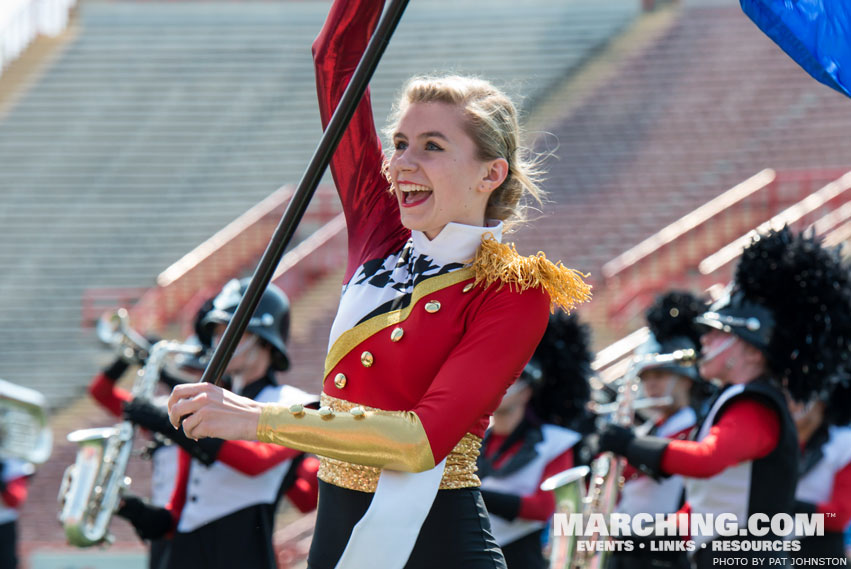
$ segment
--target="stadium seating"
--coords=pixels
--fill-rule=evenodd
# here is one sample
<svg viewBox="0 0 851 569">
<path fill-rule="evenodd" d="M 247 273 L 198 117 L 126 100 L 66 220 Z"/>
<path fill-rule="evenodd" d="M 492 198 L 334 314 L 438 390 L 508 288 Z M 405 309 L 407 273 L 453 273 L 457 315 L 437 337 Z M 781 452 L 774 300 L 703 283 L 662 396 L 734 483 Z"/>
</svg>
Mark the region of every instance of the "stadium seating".
<svg viewBox="0 0 851 569">
<path fill-rule="evenodd" d="M 3 271 L 0 307 L 0 376 L 44 390 L 55 406 L 82 392 L 102 353 L 89 329 L 81 329 L 81 299 L 89 287 L 135 288 L 152 286 L 157 274 L 282 184 L 297 182 L 320 136 L 309 49 L 327 10 L 326 3 L 86 3 L 80 6 L 76 37 L 24 97 L 0 121 L 1 188 L 0 266 Z M 480 4 L 439 1 L 412 4 L 374 80 L 376 109 L 387 110 L 403 79 L 411 74 L 449 68 L 478 73 L 506 82 L 530 104 L 569 70 L 591 54 L 634 18 L 639 8 L 630 0 L 611 0 L 602 11 L 581 2 L 554 3 L 538 0 L 522 7 L 505 0 Z M 507 20 L 513 23 L 510 37 L 499 31 Z"/>
<path fill-rule="evenodd" d="M 329 7 L 326 2 L 151 3 L 94 1 L 81 3 L 70 40 L 26 92 L 15 93 L 17 104 L 0 113 L 0 377 L 43 390 L 56 410 L 56 452 L 36 477 L 21 531 L 24 552 L 60 546 L 64 539 L 55 519 L 55 496 L 62 470 L 73 461 L 74 449 L 63 442 L 70 429 L 110 423 L 112 419 L 79 396 L 99 366 L 110 357 L 82 321 L 83 297 L 110 288 L 113 302 L 133 301 L 164 270 L 285 183 L 297 182 L 320 136 L 309 48 Z M 477 73 L 504 84 L 509 91 L 523 98 L 525 111 L 533 109 L 558 82 L 599 51 L 638 16 L 640 5 L 633 0 L 608 0 L 604 3 L 494 0 L 471 2 L 425 0 L 412 3 L 372 83 L 379 125 L 404 79 L 417 72 L 446 71 Z M 294 307 L 292 350 L 295 366 L 287 380 L 314 391 L 327 342 L 328 312 L 339 292 L 339 273 L 318 281 Z M 127 524 L 116 522 L 116 550 L 141 547 Z M 139 492 L 147 489 L 147 467 L 134 460 L 130 473 Z"/>
</svg>

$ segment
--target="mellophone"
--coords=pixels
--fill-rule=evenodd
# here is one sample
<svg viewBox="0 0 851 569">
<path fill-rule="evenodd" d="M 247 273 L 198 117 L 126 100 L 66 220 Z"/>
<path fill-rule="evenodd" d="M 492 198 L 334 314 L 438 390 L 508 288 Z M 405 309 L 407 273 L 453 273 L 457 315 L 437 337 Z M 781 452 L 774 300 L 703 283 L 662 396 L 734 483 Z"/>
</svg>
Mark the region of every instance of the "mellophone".
<svg viewBox="0 0 851 569">
<path fill-rule="evenodd" d="M 582 514 L 585 520 L 592 514 L 602 514 L 607 517 L 614 511 L 623 485 L 622 475 L 625 459 L 605 451 L 588 466 L 577 466 L 550 477 L 541 484 L 541 489 L 555 492 L 556 502 L 556 512 L 560 514 Z M 631 428 L 635 419 L 635 410 L 668 404 L 671 398 L 637 398 L 641 372 L 650 367 L 675 362 L 681 365 L 696 365 L 698 356 L 695 350 L 688 349 L 666 354 L 648 354 L 632 357 L 624 376 L 611 383 L 616 385 L 616 399 L 612 404 L 595 405 L 592 409 L 596 414 L 612 413 L 612 423 Z M 579 550 L 577 546 L 578 536 L 554 535 L 549 556 L 549 569 L 603 569 L 607 564 L 609 552 L 603 550 L 599 551 Z M 586 478 L 590 473 L 590 479 L 586 485 Z"/>
</svg>

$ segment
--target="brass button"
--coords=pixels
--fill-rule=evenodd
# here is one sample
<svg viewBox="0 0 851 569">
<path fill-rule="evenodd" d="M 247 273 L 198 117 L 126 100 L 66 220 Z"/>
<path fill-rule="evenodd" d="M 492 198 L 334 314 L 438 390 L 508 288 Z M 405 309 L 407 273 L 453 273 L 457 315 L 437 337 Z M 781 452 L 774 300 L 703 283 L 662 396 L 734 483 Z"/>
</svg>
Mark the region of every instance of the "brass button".
<svg viewBox="0 0 851 569">
<path fill-rule="evenodd" d="M 425 310 L 429 313 L 435 313 L 439 311 L 441 307 L 440 301 L 432 300 L 425 304 Z"/>
<path fill-rule="evenodd" d="M 364 367 L 368 368 L 372 366 L 374 362 L 374 358 L 372 354 L 368 351 L 364 351 L 361 355 L 361 362 Z"/>
<path fill-rule="evenodd" d="M 289 410 L 293 416 L 298 417 L 302 417 L 305 413 L 303 404 L 294 404 L 289 407 Z"/>
<path fill-rule="evenodd" d="M 342 373 L 338 373 L 334 378 L 334 382 L 335 386 L 339 389 L 343 389 L 345 386 L 347 382 L 347 380 L 346 376 Z"/>
<path fill-rule="evenodd" d="M 334 412 L 330 407 L 324 406 L 318 410 L 319 416 L 323 419 L 327 420 L 333 418 Z"/>
<path fill-rule="evenodd" d="M 463 293 L 466 293 L 470 291 L 474 287 L 474 283 L 471 282 L 466 285 L 465 286 L 462 290 Z"/>
<path fill-rule="evenodd" d="M 396 342 L 400 341 L 404 335 L 404 331 L 401 327 L 397 327 L 392 330 L 391 335 L 391 341 Z"/>
<path fill-rule="evenodd" d="M 350 414 L 356 418 L 357 419 L 361 419 L 365 417 L 365 410 L 361 407 L 355 407 L 350 410 Z"/>
</svg>

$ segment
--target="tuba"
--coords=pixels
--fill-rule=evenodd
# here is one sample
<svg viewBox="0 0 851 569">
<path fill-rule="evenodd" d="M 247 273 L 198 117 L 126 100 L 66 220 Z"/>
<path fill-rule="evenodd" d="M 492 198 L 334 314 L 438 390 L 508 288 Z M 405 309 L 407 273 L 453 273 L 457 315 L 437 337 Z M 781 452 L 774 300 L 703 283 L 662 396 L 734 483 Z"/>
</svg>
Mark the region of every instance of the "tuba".
<svg viewBox="0 0 851 569">
<path fill-rule="evenodd" d="M 47 462 L 52 450 L 52 433 L 48 424 L 47 405 L 45 397 L 38 391 L 0 379 L 0 458 L 16 458 L 37 465 Z"/>
<path fill-rule="evenodd" d="M 549 478 L 541 484 L 541 489 L 554 492 L 556 499 L 556 511 L 560 514 L 582 513 L 585 520 L 592 514 L 602 514 L 607 518 L 614 511 L 624 482 L 622 476 L 625 459 L 610 452 L 605 452 L 591 462 L 591 467 L 581 466 L 564 471 Z M 599 413 L 613 411 L 612 423 L 630 428 L 633 424 L 636 409 L 652 407 L 667 403 L 666 398 L 637 398 L 640 380 L 640 373 L 649 367 L 671 362 L 692 365 L 697 362 L 697 353 L 693 350 L 678 350 L 670 354 L 649 354 L 633 357 L 618 387 L 616 399 L 613 405 L 599 406 L 595 411 Z M 579 536 L 553 536 L 550 554 L 550 569 L 603 569 L 607 564 L 610 552 L 603 550 L 597 551 L 592 548 L 578 550 Z M 595 542 L 607 539 L 603 536 L 589 536 L 588 541 Z M 590 478 L 586 489 L 585 478 L 589 473 Z"/>
<path fill-rule="evenodd" d="M 85 429 L 72 432 L 66 438 L 79 445 L 75 463 L 67 468 L 63 476 L 58 498 L 60 505 L 59 521 L 63 525 L 68 543 L 78 547 L 87 547 L 102 543 L 111 543 L 113 539 L 109 531 L 110 520 L 118 508 L 125 489 L 129 487 L 131 480 L 125 474 L 132 450 L 136 427 L 130 421 L 124 421 L 112 427 Z M 111 318 L 117 327 L 108 342 L 121 350 L 133 350 L 135 355 L 142 354 L 147 356 L 144 367 L 138 373 L 131 392 L 134 398 L 152 399 L 162 369 L 168 357 L 175 354 L 195 354 L 200 348 L 166 340 L 158 342 L 152 346 L 139 342 L 140 335 L 134 333 L 134 337 L 126 337 L 126 314 Z"/>
</svg>

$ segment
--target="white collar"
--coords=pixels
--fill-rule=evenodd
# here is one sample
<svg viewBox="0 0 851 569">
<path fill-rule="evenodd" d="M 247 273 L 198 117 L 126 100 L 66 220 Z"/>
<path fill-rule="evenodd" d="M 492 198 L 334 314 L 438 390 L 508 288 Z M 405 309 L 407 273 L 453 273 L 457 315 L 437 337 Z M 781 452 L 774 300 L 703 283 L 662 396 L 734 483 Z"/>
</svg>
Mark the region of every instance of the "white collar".
<svg viewBox="0 0 851 569">
<path fill-rule="evenodd" d="M 441 265 L 452 263 L 467 263 L 472 261 L 481 243 L 483 235 L 490 233 L 496 241 L 501 242 L 503 229 L 503 221 L 489 220 L 489 226 L 474 226 L 452 222 L 448 223 L 434 239 L 430 240 L 423 232 L 414 230 L 412 232 L 413 245 L 416 253 L 426 255 Z"/>
</svg>

